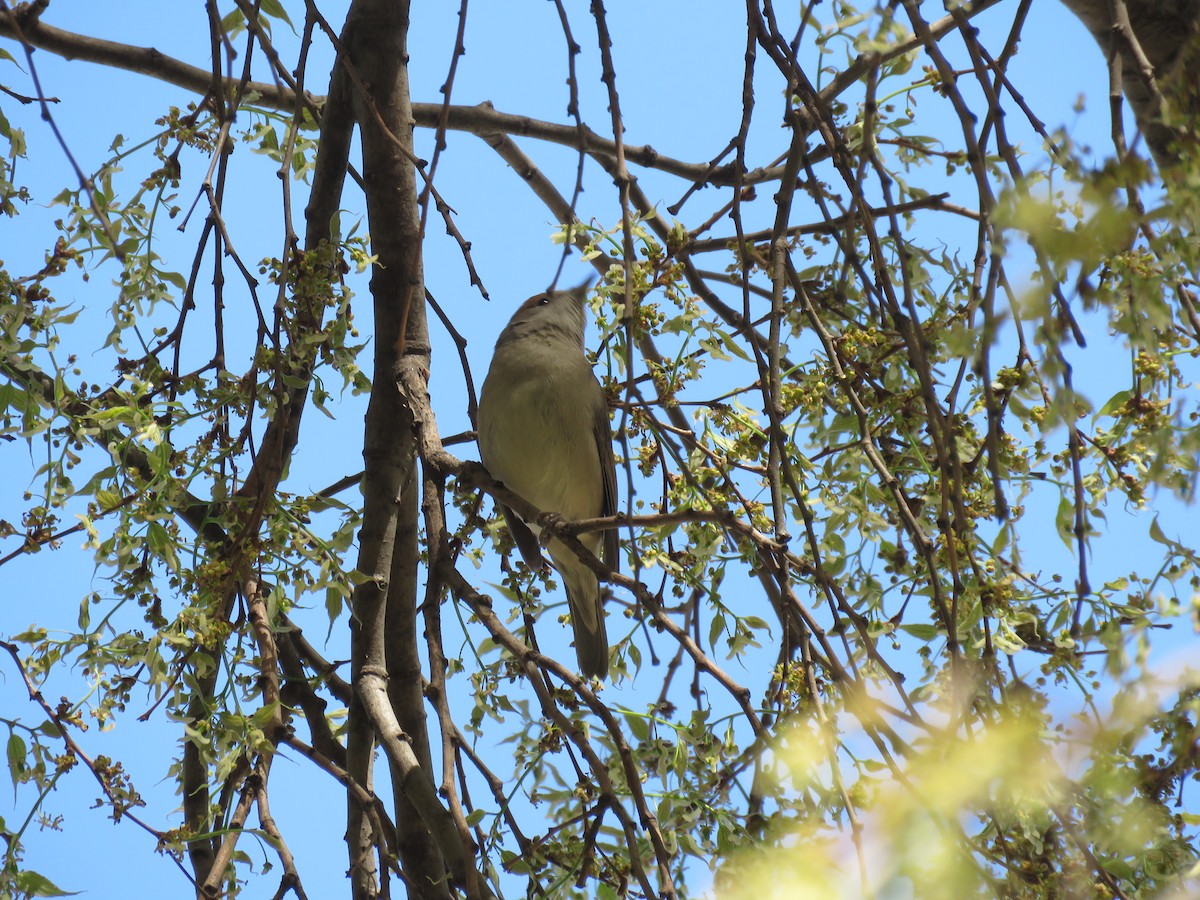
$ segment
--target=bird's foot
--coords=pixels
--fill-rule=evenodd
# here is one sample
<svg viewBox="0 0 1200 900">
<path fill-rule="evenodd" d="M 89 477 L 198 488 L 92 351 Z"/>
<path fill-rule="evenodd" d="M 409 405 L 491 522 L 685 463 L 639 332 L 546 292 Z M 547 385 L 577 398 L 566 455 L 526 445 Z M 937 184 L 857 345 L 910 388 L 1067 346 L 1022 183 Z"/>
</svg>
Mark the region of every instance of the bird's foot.
<svg viewBox="0 0 1200 900">
<path fill-rule="evenodd" d="M 538 515 L 536 523 L 539 527 L 538 542 L 545 548 L 553 537 L 552 531 L 569 521 L 561 513 L 550 511 L 552 512 L 543 512 Z"/>
</svg>

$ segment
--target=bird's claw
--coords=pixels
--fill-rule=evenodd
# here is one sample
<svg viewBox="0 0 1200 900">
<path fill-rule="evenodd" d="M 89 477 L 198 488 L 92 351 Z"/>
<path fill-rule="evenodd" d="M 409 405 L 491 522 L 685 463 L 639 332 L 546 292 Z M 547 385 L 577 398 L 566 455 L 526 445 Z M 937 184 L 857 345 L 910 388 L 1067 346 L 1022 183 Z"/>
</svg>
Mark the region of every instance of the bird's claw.
<svg viewBox="0 0 1200 900">
<path fill-rule="evenodd" d="M 562 525 L 568 521 L 562 514 L 553 511 L 549 512 L 543 512 L 539 514 L 536 520 L 540 530 L 539 531 L 538 540 L 541 546 L 546 547 L 553 537 L 552 530 Z"/>
</svg>

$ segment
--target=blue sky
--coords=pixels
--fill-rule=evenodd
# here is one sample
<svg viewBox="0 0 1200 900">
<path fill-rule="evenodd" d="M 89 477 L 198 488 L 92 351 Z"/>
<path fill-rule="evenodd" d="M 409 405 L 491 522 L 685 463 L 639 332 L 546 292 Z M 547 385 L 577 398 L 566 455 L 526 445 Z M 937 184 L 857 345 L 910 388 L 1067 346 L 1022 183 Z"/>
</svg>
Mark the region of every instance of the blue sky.
<svg viewBox="0 0 1200 900">
<path fill-rule="evenodd" d="M 687 160 L 708 160 L 737 132 L 745 14 L 737 4 L 649 2 L 610 9 L 627 141 Z M 551 216 L 498 157 L 472 135 L 450 133 L 437 182 L 467 240 L 491 300 L 470 289 L 459 250 L 432 217 L 424 262 L 428 288 L 465 331 L 476 388 L 482 383 L 495 335 L 519 302 L 548 283 L 558 262 Z M 565 49 L 553 5 L 540 0 L 473 4 L 453 99 L 459 105 L 491 101 L 501 110 L 566 123 Z M 79 769 L 63 779 L 49 808 L 67 815 L 64 832 L 28 832 L 26 864 L 91 897 L 155 897 L 186 888 L 173 863 L 152 853 L 151 839 L 128 823 L 115 827 L 89 806 L 98 788 Z M 1051 128 L 1060 126 L 1104 157 L 1108 152 L 1107 78 L 1100 53 L 1082 27 L 1058 3 L 1035 2 L 1010 77 Z M 76 160 L 90 173 L 103 163 L 118 132 L 130 146 L 154 134 L 153 120 L 167 108 L 195 98 L 171 86 L 38 52 L 34 59 L 46 93 L 61 100 L 52 111 Z M 342 797 L 338 788 L 285 756 L 274 766 L 272 796 L 275 815 L 286 822 L 310 809 L 315 795 L 329 815 L 287 833 L 311 897 L 335 896 L 343 888 Z M 74 536 L 48 562 L 46 553 L 13 561 L 0 572 L 7 599 L 0 606 L 0 635 L 18 632 L 32 622 L 71 629 L 81 596 L 104 585 Z M 57 0 L 43 18 L 50 24 L 159 50 L 198 65 L 207 65 L 206 25 L 198 4 L 182 12 L 143 0 L 112 4 Z M 11 272 L 24 273 L 40 267 L 49 225 L 63 210 L 45 204 L 72 179 L 65 158 L 36 112 L 0 96 L 0 110 L 29 137 L 30 158 L 21 162 L 15 181 L 29 185 L 35 201 L 17 220 L 0 221 L 0 257 Z M 158 717 L 140 724 L 133 709 L 110 733 L 81 735 L 86 749 L 126 760 L 151 808 L 145 814 L 157 826 L 173 823 L 174 787 L 166 777 L 167 755 L 175 752 L 179 727 Z M 334 422 L 310 410 L 286 487 L 297 492 L 315 491 L 362 468 L 358 450 L 363 399 L 345 397 Z M 250 262 L 279 254 L 278 184 L 271 161 L 241 151 L 225 214 L 241 257 Z M 417 4 L 411 68 L 414 100 L 438 102 L 453 44 L 457 4 Z M 1158 547 L 1145 543 L 1148 516 L 1110 509 L 1111 533 L 1094 557 L 1096 582 L 1148 564 Z M 464 389 L 453 344 L 434 323 L 433 399 L 443 435 L 468 429 Z M 603 133 L 608 120 L 591 24 L 584 5 L 568 4 L 583 52 L 579 61 L 584 120 Z M 24 442 L 0 444 L 0 462 L 8 474 L 0 485 L 0 517 L 14 521 L 35 464 Z M 100 269 L 88 283 L 68 281 L 83 321 L 103 328 L 111 270 Z M 615 189 L 607 177 L 591 169 L 580 205 L 581 218 L 612 227 Z M 1070 574 L 1074 565 L 1053 529 L 1052 507 L 1028 565 Z M 557 184 L 570 188 L 576 163 L 572 151 L 522 143 Z M 35 717 L 11 668 L 1 665 L 0 701 L 8 716 Z M 945 107 L 926 95 L 917 108 L 921 133 L 958 135 Z M 162 228 L 160 253 L 185 272 L 200 216 L 183 236 Z M 664 206 L 678 199 L 680 184 L 649 171 L 634 171 L 650 198 Z M 1170 537 L 1184 532 L 1190 512 L 1160 497 L 1162 527 Z M 1122 370 L 1101 361 L 1081 370 L 1097 400 L 1107 399 L 1103 380 Z M 179 203 L 190 206 L 205 166 L 195 157 L 185 163 Z M 323 44 L 309 62 L 309 87 L 321 93 L 332 59 Z M 0 807 L 10 829 L 33 799 L 22 789 Z M 9 64 L 0 68 L 0 84 L 31 94 L 26 76 Z M 761 120 L 773 124 L 782 100 L 760 89 Z M 645 699 L 628 686 L 610 688 L 609 699 L 637 707 Z M 982 30 L 1007 25 L 1010 3 L 978 20 Z M 769 126 L 762 126 L 751 143 L 764 157 L 776 143 Z M 355 310 L 369 335 L 369 299 L 362 278 Z M 1191 638 L 1182 622 L 1163 650 L 1177 655 Z M 725 198 L 702 191 L 688 208 L 712 208 Z M 313 638 L 325 634 L 319 604 L 306 624 Z M 361 199 L 350 191 L 343 222 L 361 215 Z M 81 359 L 103 382 L 107 356 Z M 345 3 L 322 5 L 330 22 L 341 23 Z M 128 163 L 130 184 L 142 177 L 147 163 L 142 158 Z M 247 298 L 231 287 L 231 310 L 245 314 Z M 1031 161 L 1043 155 L 1028 131 L 1022 141 Z M 563 280 L 572 284 L 588 270 L 572 261 Z M 279 25 L 275 36 L 284 52 L 295 40 Z M 565 647 L 566 637 L 543 626 L 540 635 Z M 419 153 L 429 158 L 432 137 L 420 134 Z M 330 654 L 344 655 L 341 634 L 334 634 Z M 1101 329 L 1088 335 L 1097 347 L 1108 340 Z M 476 456 L 470 445 L 451 448 L 461 456 Z M 303 865 L 322 856 L 335 861 L 323 866 Z M 295 210 L 302 209 L 302 187 L 296 186 Z M 262 859 L 248 839 L 240 847 Z M 24 63 L 16 45 L 1 45 Z M 0 541 L 0 555 L 16 545 Z M 1127 365 L 1116 347 L 1111 358 Z M 960 239 L 970 248 L 971 228 Z"/>
</svg>

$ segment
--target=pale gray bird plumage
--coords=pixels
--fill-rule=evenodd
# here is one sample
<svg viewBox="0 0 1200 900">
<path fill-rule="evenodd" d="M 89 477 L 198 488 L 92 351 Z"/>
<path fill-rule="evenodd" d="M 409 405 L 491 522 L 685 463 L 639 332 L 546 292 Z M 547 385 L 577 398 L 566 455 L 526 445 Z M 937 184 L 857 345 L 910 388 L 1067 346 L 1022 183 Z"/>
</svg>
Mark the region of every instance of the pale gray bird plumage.
<svg viewBox="0 0 1200 900">
<path fill-rule="evenodd" d="M 606 397 L 583 351 L 586 289 L 582 286 L 573 290 L 543 292 L 524 302 L 498 337 L 491 365 L 481 391 L 478 410 L 478 442 L 481 459 L 493 477 L 542 512 L 557 513 L 569 521 L 614 515 L 617 510 L 616 475 Z M 605 679 L 610 665 L 601 587 L 595 573 L 561 542 L 552 538 L 545 546 L 565 586 L 581 674 Z M 527 523 L 503 504 L 501 510 L 522 556 L 532 569 L 542 565 L 537 523 Z M 608 530 L 579 535 L 582 544 L 611 568 L 618 569 L 618 532 Z"/>
</svg>

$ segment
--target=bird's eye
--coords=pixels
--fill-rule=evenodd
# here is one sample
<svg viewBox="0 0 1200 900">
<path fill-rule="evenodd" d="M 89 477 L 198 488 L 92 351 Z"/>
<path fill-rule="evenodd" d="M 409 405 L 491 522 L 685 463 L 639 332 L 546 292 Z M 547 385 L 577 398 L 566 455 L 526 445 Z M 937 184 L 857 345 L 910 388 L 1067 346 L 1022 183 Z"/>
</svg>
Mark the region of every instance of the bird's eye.
<svg viewBox="0 0 1200 900">
<path fill-rule="evenodd" d="M 551 301 L 552 297 L 548 294 L 540 297 L 537 303 L 542 306 L 549 305 Z"/>
</svg>

